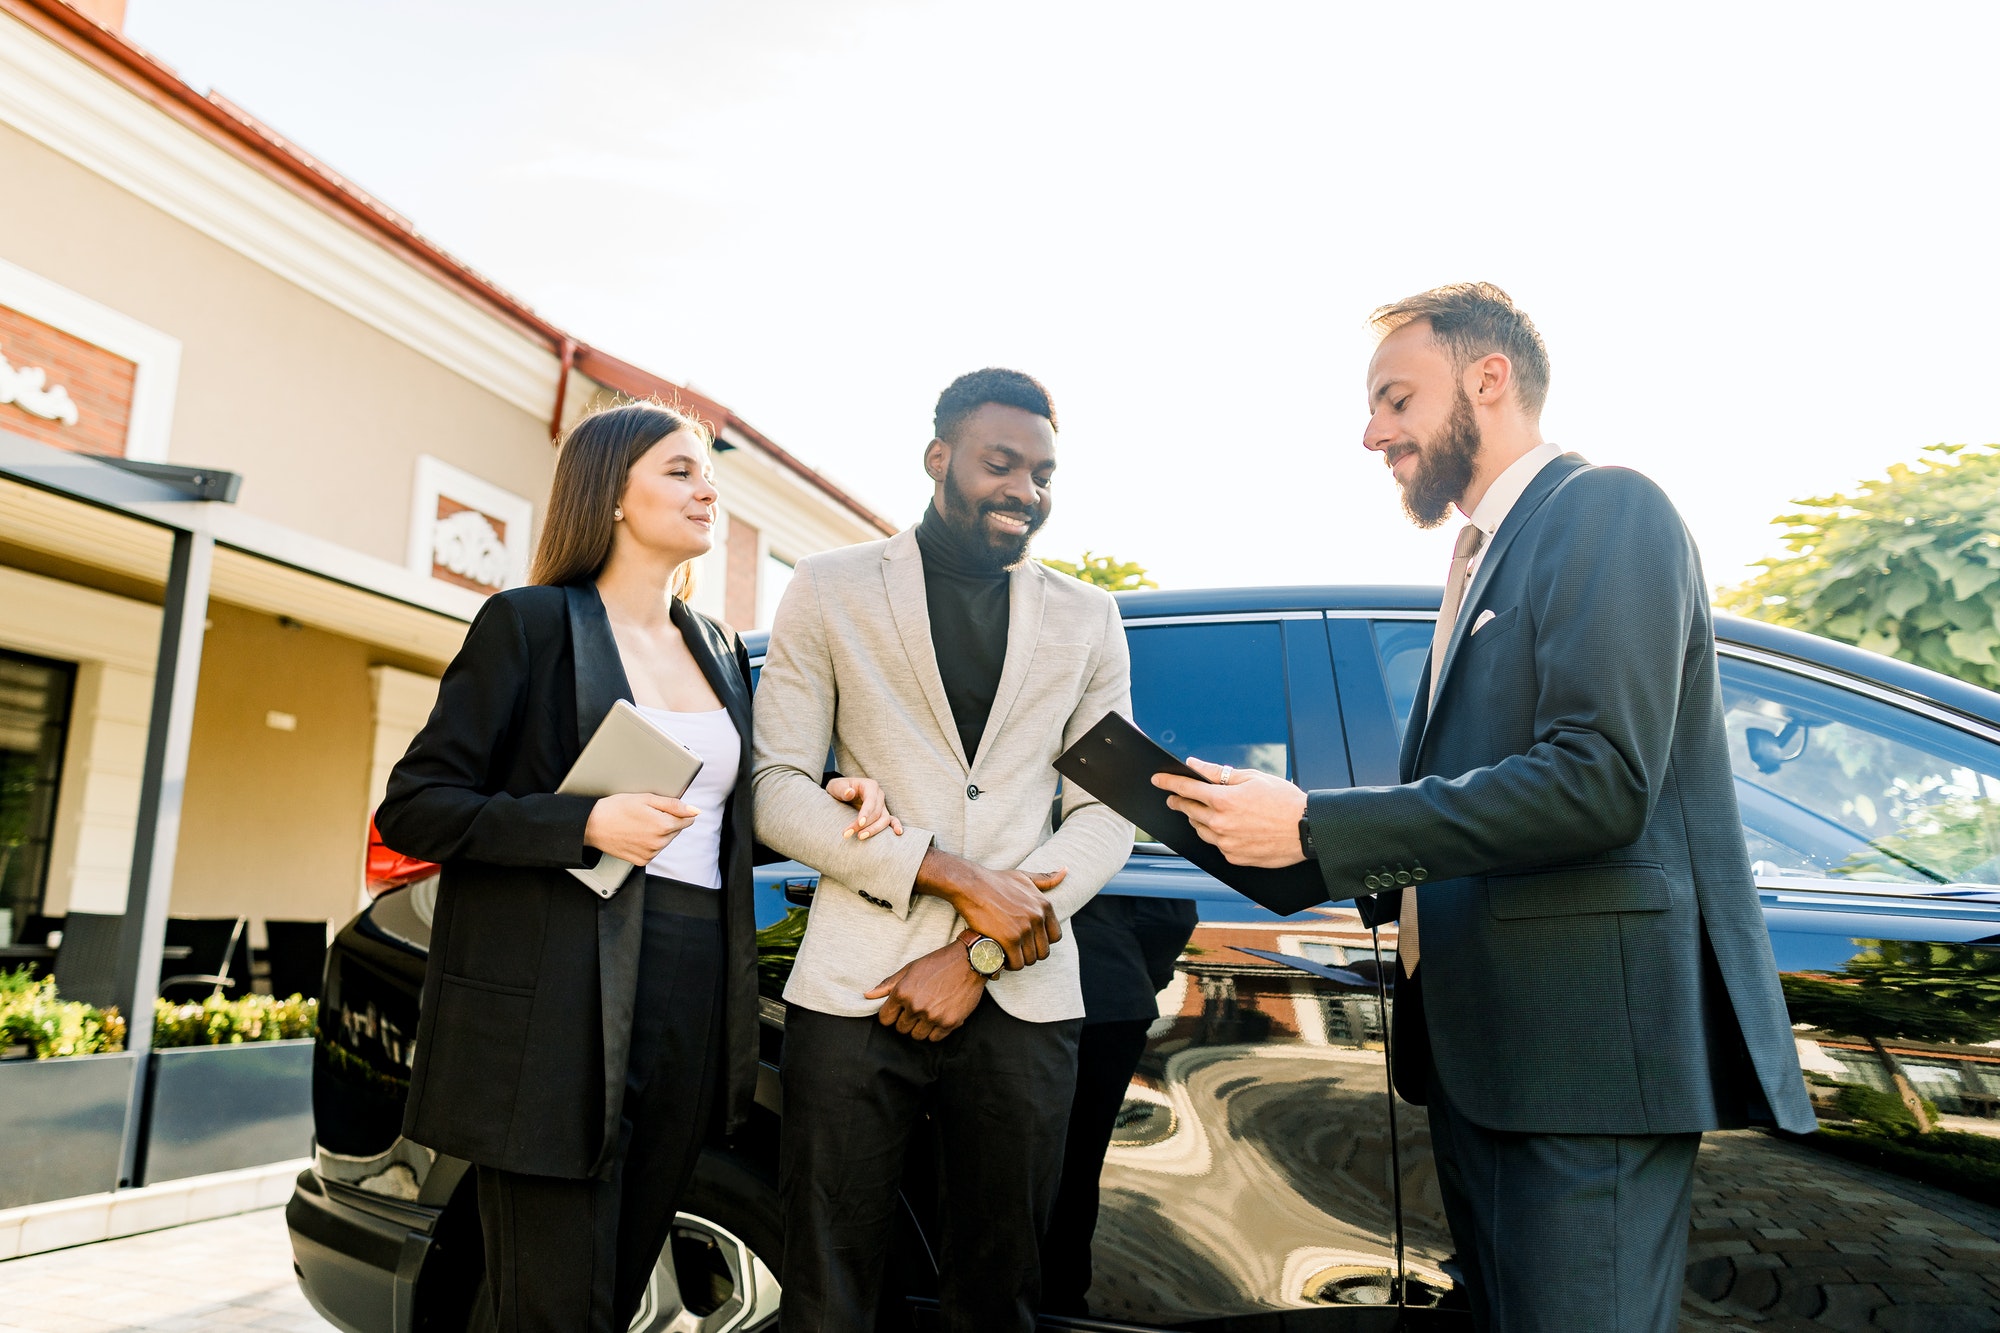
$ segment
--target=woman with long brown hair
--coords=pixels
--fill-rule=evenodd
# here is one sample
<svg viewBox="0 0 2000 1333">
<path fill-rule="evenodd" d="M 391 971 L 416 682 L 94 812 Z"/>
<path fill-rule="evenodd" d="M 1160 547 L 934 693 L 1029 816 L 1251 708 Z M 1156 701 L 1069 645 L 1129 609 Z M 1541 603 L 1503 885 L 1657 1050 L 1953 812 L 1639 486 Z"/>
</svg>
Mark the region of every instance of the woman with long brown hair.
<svg viewBox="0 0 2000 1333">
<path fill-rule="evenodd" d="M 654 402 L 598 410 L 564 438 L 530 585 L 490 597 L 442 681 L 437 707 L 391 778 L 376 821 L 390 847 L 443 865 L 404 1133 L 416 1142 L 474 1163 L 487 1272 L 471 1329 L 624 1331 L 637 1309 L 718 1104 L 727 1128 L 747 1119 L 758 1065 L 750 794 L 751 687 L 747 654 L 737 634 L 687 606 L 692 561 L 712 548 L 717 499 L 703 426 Z M 623 698 L 703 758 L 702 771 L 681 800 L 634 792 L 595 799 L 555 791 L 613 702 Z M 829 789 L 861 810 L 850 827 L 857 837 L 899 828 L 868 779 L 834 778 Z M 603 855 L 639 866 L 607 900 L 568 874 Z"/>
</svg>

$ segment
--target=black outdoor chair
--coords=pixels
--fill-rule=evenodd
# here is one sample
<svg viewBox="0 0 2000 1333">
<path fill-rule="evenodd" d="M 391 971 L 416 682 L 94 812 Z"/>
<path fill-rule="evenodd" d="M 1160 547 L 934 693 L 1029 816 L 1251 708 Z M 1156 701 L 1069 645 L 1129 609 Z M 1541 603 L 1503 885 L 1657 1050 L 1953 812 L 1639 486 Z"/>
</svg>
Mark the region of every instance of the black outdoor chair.
<svg viewBox="0 0 2000 1333">
<path fill-rule="evenodd" d="M 251 969 L 246 918 L 168 918 L 165 940 L 168 949 L 187 948 L 186 957 L 162 965 L 163 974 L 175 968 L 171 975 L 163 975 L 158 993 L 175 1004 L 201 1000 L 211 994 L 223 994 L 233 998 L 250 993 Z"/>
<path fill-rule="evenodd" d="M 53 970 L 59 998 L 108 1007 L 119 1002 L 116 993 L 119 942 L 123 916 L 69 912 L 63 922 Z"/>
<path fill-rule="evenodd" d="M 296 994 L 316 1000 L 320 995 L 328 942 L 326 921 L 266 920 L 267 947 L 265 951 L 271 995 L 282 998 Z"/>
</svg>

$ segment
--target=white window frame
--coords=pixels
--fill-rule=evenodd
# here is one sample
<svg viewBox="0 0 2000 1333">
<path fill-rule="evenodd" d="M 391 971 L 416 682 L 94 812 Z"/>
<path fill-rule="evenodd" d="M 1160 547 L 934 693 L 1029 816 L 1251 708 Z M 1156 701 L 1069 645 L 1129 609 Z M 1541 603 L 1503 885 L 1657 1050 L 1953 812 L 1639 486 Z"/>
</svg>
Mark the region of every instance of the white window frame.
<svg viewBox="0 0 2000 1333">
<path fill-rule="evenodd" d="M 178 387 L 182 346 L 179 340 L 26 269 L 0 259 L 0 304 L 135 364 L 136 370 L 127 428 L 124 457 L 138 461 L 167 462 Z"/>
<path fill-rule="evenodd" d="M 431 455 L 421 455 L 416 460 L 409 541 L 406 558 L 407 568 L 428 579 L 434 576 L 434 532 L 439 498 L 448 498 L 502 520 L 506 525 L 507 573 L 503 587 L 515 587 L 526 583 L 530 557 L 533 502 Z"/>
</svg>

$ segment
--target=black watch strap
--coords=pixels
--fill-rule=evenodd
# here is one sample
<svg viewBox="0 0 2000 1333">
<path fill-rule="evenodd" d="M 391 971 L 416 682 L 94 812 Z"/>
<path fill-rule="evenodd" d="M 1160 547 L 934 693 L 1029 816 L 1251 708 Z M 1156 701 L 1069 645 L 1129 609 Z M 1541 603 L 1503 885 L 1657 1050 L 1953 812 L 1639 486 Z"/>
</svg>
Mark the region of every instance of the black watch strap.
<svg viewBox="0 0 2000 1333">
<path fill-rule="evenodd" d="M 1299 821 L 1300 841 L 1305 859 L 1316 863 L 1318 859 L 1308 817 L 1303 815 Z"/>
</svg>

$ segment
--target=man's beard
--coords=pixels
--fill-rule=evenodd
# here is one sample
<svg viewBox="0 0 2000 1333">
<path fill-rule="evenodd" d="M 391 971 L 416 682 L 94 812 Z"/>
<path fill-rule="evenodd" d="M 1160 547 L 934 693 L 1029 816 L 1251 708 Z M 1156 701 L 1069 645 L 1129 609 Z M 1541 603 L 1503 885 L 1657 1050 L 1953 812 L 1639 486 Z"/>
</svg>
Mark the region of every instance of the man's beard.
<svg viewBox="0 0 2000 1333">
<path fill-rule="evenodd" d="M 980 552 L 990 559 L 995 571 L 1012 570 L 1026 559 L 1029 548 L 1045 517 L 1039 512 L 1002 501 L 978 505 L 961 491 L 952 472 L 948 470 L 944 485 L 944 500 L 939 513 L 957 533 L 961 547 L 969 553 Z M 1017 537 L 1006 537 L 986 527 L 985 518 L 991 512 L 1021 518 L 1029 526 Z"/>
<path fill-rule="evenodd" d="M 1465 493 L 1473 477 L 1482 437 L 1469 399 L 1461 387 L 1450 417 L 1437 434 L 1420 448 L 1414 477 L 1403 487 L 1402 503 L 1407 515 L 1419 528 L 1430 529 L 1442 524 L 1454 501 Z"/>
</svg>

